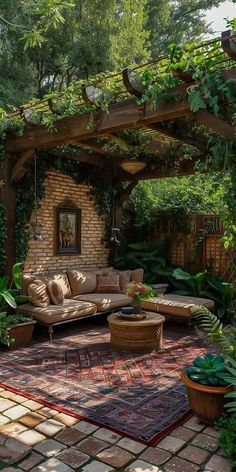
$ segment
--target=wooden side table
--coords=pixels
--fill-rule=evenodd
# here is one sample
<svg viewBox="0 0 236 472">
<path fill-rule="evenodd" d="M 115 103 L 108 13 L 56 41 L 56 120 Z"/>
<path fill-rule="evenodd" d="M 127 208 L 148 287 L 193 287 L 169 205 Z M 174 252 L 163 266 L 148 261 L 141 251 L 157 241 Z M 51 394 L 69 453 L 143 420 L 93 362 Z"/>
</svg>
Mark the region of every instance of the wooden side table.
<svg viewBox="0 0 236 472">
<path fill-rule="evenodd" d="M 111 345 L 116 349 L 122 351 L 147 353 L 154 350 L 158 350 L 162 348 L 163 330 L 163 324 L 165 320 L 165 317 L 159 314 L 147 312 L 147 316 L 145 319 L 137 321 L 130 321 L 119 317 L 119 311 L 118 313 L 112 314 L 107 317 L 111 336 L 110 341 Z"/>
</svg>

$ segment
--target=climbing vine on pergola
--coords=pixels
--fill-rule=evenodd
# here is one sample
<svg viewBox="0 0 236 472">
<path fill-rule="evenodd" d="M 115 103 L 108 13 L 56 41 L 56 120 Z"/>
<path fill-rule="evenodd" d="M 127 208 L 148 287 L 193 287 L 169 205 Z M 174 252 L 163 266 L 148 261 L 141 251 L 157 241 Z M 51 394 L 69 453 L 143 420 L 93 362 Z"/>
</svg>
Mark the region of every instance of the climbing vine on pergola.
<svg viewBox="0 0 236 472">
<path fill-rule="evenodd" d="M 14 258 L 14 236 L 12 228 L 15 199 L 15 187 L 24 188 L 22 183 L 29 170 L 36 151 L 45 150 L 37 160 L 44 159 L 51 160 L 57 168 L 65 169 L 64 160 L 73 161 L 77 181 L 80 173 L 84 181 L 105 191 L 113 189 L 115 196 L 115 224 L 119 225 L 122 204 L 140 179 L 162 178 L 173 175 L 189 175 L 197 171 L 227 171 L 233 178 L 227 197 L 230 214 L 227 223 L 228 235 L 225 240 L 226 245 L 234 242 L 235 227 L 233 223 L 236 215 L 235 194 L 236 194 L 235 153 L 236 72 L 235 64 L 236 56 L 236 33 L 227 30 L 221 37 L 199 44 L 187 44 L 183 48 L 176 45 L 169 45 L 169 54 L 147 64 L 126 69 L 120 73 L 104 74 L 92 79 L 87 83 L 76 82 L 63 92 L 50 94 L 39 101 L 35 100 L 17 110 L 2 113 L 1 127 L 5 140 L 6 157 L 3 172 L 5 186 L 2 192 L 2 204 L 6 206 L 7 228 L 8 233 L 6 250 L 12 262 Z M 142 160 L 145 165 L 144 169 L 132 175 L 122 167 L 123 160 Z"/>
</svg>

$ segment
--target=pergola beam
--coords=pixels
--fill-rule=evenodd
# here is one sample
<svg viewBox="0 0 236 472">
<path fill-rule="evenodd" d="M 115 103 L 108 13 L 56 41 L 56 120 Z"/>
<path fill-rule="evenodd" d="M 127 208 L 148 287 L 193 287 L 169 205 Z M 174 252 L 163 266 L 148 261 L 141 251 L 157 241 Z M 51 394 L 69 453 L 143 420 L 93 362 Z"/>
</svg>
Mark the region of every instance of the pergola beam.
<svg viewBox="0 0 236 472">
<path fill-rule="evenodd" d="M 129 128 L 141 127 L 153 122 L 163 121 L 192 114 L 187 100 L 171 101 L 162 104 L 154 111 L 151 101 L 144 106 L 140 105 L 133 101 L 128 101 L 111 105 L 108 113 L 100 111 L 99 116 L 93 126 L 89 126 L 90 113 L 86 113 L 58 120 L 55 124 L 55 130 L 51 132 L 42 127 L 28 128 L 22 136 L 12 135 L 8 135 L 6 142 L 6 151 L 13 153 L 22 152 L 34 148 L 38 148 L 55 147 L 59 145 L 73 143 L 77 142 L 83 138 L 88 138 Z"/>
</svg>

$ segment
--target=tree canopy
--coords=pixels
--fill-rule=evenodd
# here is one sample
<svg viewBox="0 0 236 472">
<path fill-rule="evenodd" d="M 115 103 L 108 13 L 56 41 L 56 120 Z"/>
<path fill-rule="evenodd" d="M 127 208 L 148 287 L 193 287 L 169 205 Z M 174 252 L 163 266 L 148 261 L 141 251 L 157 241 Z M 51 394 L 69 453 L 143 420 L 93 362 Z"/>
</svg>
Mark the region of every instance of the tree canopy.
<svg viewBox="0 0 236 472">
<path fill-rule="evenodd" d="M 1 68 L 0 105 L 5 108 L 11 105 L 18 106 L 33 97 L 41 97 L 46 92 L 57 90 L 69 85 L 72 80 L 84 79 L 106 71 L 119 70 L 130 64 L 135 64 L 147 61 L 166 51 L 167 43 L 171 42 L 180 43 L 201 37 L 203 32 L 209 31 L 204 14 L 205 10 L 220 4 L 222 0 L 181 0 L 174 2 L 170 0 L 95 0 L 36 0 L 0 0 L 0 41 L 1 49 L 0 60 Z"/>
</svg>

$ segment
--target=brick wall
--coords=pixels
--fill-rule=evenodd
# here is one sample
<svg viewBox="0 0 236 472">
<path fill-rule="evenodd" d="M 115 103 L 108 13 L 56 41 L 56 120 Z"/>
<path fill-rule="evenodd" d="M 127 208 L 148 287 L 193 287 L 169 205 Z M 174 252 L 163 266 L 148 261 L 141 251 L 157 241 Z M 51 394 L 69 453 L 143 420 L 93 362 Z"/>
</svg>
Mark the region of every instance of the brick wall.
<svg viewBox="0 0 236 472">
<path fill-rule="evenodd" d="M 76 185 L 72 178 L 51 170 L 47 175 L 45 182 L 45 195 L 40 204 L 40 208 L 38 211 L 38 220 L 42 225 L 42 231 L 44 239 L 35 241 L 31 239 L 29 243 L 29 250 L 27 259 L 25 263 L 25 272 L 39 272 L 47 270 L 61 269 L 65 271 L 68 268 L 76 267 L 86 269 L 98 268 L 107 266 L 108 260 L 108 252 L 101 240 L 104 236 L 104 220 L 97 214 L 94 203 L 89 193 L 89 187 L 86 185 Z M 54 255 L 55 207 L 62 205 L 67 200 L 72 201 L 74 205 L 81 209 L 81 255 Z M 32 221 L 34 221 L 34 215 L 32 215 Z"/>
</svg>

